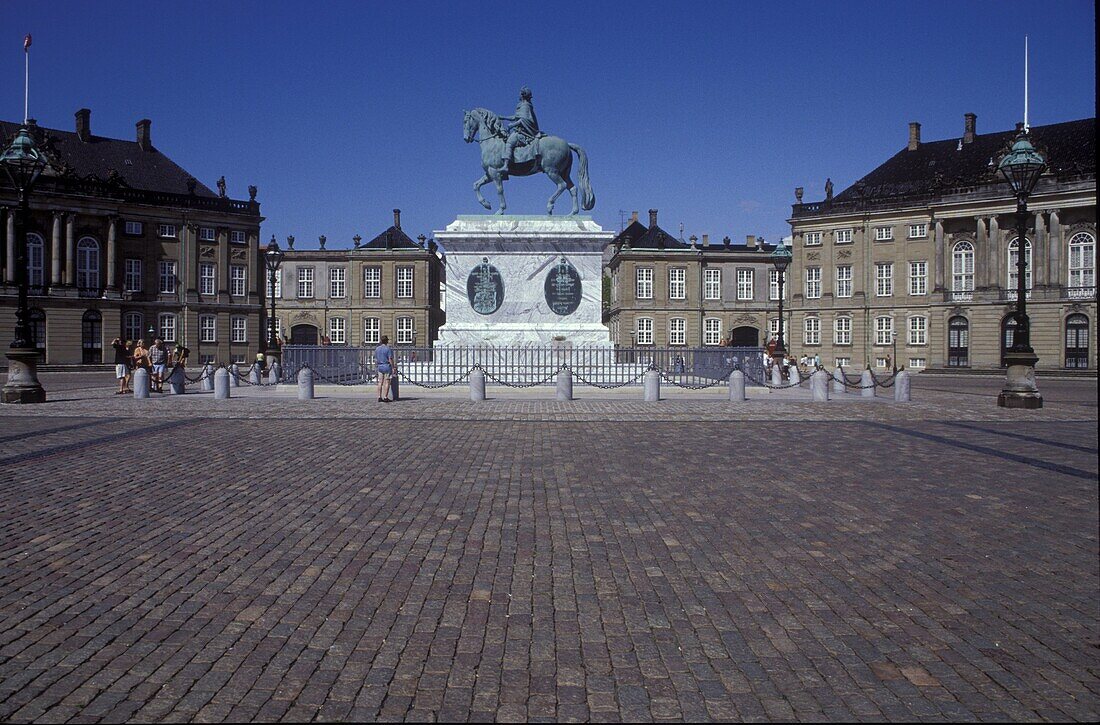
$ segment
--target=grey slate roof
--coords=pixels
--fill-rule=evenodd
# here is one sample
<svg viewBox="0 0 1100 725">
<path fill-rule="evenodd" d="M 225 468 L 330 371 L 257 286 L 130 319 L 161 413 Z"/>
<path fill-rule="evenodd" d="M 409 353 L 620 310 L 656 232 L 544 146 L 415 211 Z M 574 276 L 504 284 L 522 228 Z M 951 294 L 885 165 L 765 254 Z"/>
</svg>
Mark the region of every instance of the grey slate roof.
<svg viewBox="0 0 1100 725">
<path fill-rule="evenodd" d="M 395 226 L 390 227 L 365 244 L 360 245 L 360 249 L 387 249 L 387 234 L 390 238 L 389 249 L 414 249 L 419 250 L 423 248 L 409 237 L 405 232 Z"/>
</svg>

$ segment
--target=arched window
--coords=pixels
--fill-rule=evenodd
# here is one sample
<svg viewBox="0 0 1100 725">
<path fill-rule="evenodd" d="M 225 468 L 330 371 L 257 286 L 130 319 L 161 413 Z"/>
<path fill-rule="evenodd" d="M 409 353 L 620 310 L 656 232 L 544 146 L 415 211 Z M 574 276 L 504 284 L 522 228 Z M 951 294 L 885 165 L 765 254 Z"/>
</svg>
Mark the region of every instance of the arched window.
<svg viewBox="0 0 1100 725">
<path fill-rule="evenodd" d="M 82 317 L 82 364 L 102 364 L 102 314 L 96 310 L 87 310 Z"/>
<path fill-rule="evenodd" d="M 32 288 L 40 288 L 44 286 L 44 240 L 40 235 L 33 233 L 27 234 L 27 259 L 28 285 Z"/>
<path fill-rule="evenodd" d="M 967 318 L 959 315 L 950 318 L 948 325 L 948 367 L 969 367 L 969 324 Z"/>
<path fill-rule="evenodd" d="M 1010 313 L 1002 319 L 1001 326 L 1001 367 L 1007 367 L 1006 354 L 1013 346 L 1015 342 L 1017 323 L 1014 313 Z"/>
<path fill-rule="evenodd" d="M 1083 314 L 1072 314 L 1066 318 L 1065 339 L 1065 368 L 1085 369 L 1089 367 L 1089 318 Z"/>
<path fill-rule="evenodd" d="M 974 288 L 974 262 L 975 258 L 973 245 L 967 241 L 960 241 L 953 246 L 952 253 L 952 291 L 956 298 L 969 298 Z"/>
<path fill-rule="evenodd" d="M 128 312 L 123 315 L 123 328 L 122 332 L 124 340 L 136 340 L 143 337 L 143 316 L 141 312 Z"/>
<path fill-rule="evenodd" d="M 77 244 L 77 284 L 78 290 L 86 292 L 98 292 L 100 288 L 100 252 L 99 243 L 91 237 L 82 237 Z"/>
<path fill-rule="evenodd" d="M 1068 284 L 1070 297 L 1090 297 L 1094 293 L 1095 283 L 1095 238 L 1087 232 L 1080 232 L 1073 235 L 1069 242 L 1069 273 Z"/>
<path fill-rule="evenodd" d="M 1017 270 L 1018 250 L 1018 239 L 1013 238 L 1008 244 L 1007 267 L 1007 288 L 1009 292 L 1016 290 L 1018 282 Z M 1032 246 L 1031 241 L 1025 238 L 1024 243 L 1025 254 L 1024 258 L 1025 266 L 1025 290 L 1030 291 L 1032 287 L 1033 272 L 1032 261 Z"/>
<path fill-rule="evenodd" d="M 29 319 L 31 334 L 31 345 L 38 350 L 44 360 L 45 355 L 46 341 L 46 316 L 43 310 L 36 308 L 32 308 L 29 312 Z"/>
</svg>

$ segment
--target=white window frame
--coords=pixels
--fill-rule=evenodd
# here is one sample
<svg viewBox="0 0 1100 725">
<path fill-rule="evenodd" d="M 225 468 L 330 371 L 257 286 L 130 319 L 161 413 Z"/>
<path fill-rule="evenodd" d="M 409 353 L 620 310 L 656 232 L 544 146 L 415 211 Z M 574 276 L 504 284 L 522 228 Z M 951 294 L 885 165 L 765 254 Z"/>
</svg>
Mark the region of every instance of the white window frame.
<svg viewBox="0 0 1100 725">
<path fill-rule="evenodd" d="M 809 231 L 804 233 L 804 246 L 822 246 L 823 233 L 820 231 Z"/>
<path fill-rule="evenodd" d="M 952 248 L 952 293 L 971 294 L 974 289 L 975 267 L 975 249 L 972 241 L 962 240 L 955 243 Z"/>
<path fill-rule="evenodd" d="M 124 234 L 130 236 L 139 236 L 143 235 L 144 226 L 142 221 L 125 221 L 123 228 Z"/>
<path fill-rule="evenodd" d="M 668 323 L 669 346 L 686 346 L 686 319 L 682 318 L 669 318 Z"/>
<path fill-rule="evenodd" d="M 282 285 L 283 269 L 275 270 L 274 289 L 274 294 L 275 298 L 280 299 L 282 298 Z M 267 282 L 265 291 L 270 291 L 270 276 L 266 282 Z"/>
<path fill-rule="evenodd" d="M 215 228 L 211 227 L 200 227 L 198 237 L 200 241 L 216 241 L 217 237 Z"/>
<path fill-rule="evenodd" d="M 376 345 L 380 343 L 381 331 L 381 319 L 376 317 L 367 317 L 363 319 L 363 345 Z"/>
<path fill-rule="evenodd" d="M 243 265 L 230 265 L 230 295 L 234 297 L 242 297 L 246 295 L 247 289 L 247 268 Z"/>
<path fill-rule="evenodd" d="M 136 340 L 141 338 L 144 333 L 144 317 L 142 313 L 138 311 L 130 311 L 124 313 L 122 317 L 122 331 L 124 340 Z"/>
<path fill-rule="evenodd" d="M 918 357 L 914 358 L 912 357 L 908 359 L 908 367 L 911 369 L 921 369 L 926 368 L 926 363 L 927 361 L 925 357 Z"/>
<path fill-rule="evenodd" d="M 198 319 L 199 323 L 199 343 L 217 343 L 217 319 L 215 314 L 201 314 Z"/>
<path fill-rule="evenodd" d="M 365 299 L 381 299 L 382 277 L 382 267 L 377 265 L 368 265 L 363 268 L 363 295 Z"/>
<path fill-rule="evenodd" d="M 330 284 L 329 295 L 329 299 L 342 299 L 346 297 L 346 269 L 343 267 L 333 267 L 329 269 L 329 280 Z"/>
<path fill-rule="evenodd" d="M 167 343 L 172 343 L 176 342 L 177 318 L 175 313 L 159 313 L 157 320 L 157 327 L 158 333 L 162 340 Z"/>
<path fill-rule="evenodd" d="M 229 234 L 229 242 L 236 244 L 247 244 L 247 232 L 243 230 L 231 230 Z"/>
<path fill-rule="evenodd" d="M 213 295 L 216 291 L 216 285 L 217 271 L 215 263 L 205 262 L 199 263 L 199 293 L 203 295 Z"/>
<path fill-rule="evenodd" d="M 35 233 L 28 233 L 26 237 L 27 241 L 27 284 L 31 287 L 45 287 L 45 241 L 43 237 Z"/>
<path fill-rule="evenodd" d="M 907 321 L 907 342 L 909 346 L 923 346 L 927 345 L 928 318 L 924 316 L 910 316 Z"/>
<path fill-rule="evenodd" d="M 917 260 L 908 262 L 909 270 L 909 295 L 914 296 L 922 296 L 927 294 L 927 272 L 928 266 L 927 261 L 921 260 Z"/>
<path fill-rule="evenodd" d="M 396 317 L 396 330 L 395 335 L 397 345 L 412 345 L 414 342 L 414 318 L 408 316 Z"/>
<path fill-rule="evenodd" d="M 1095 238 L 1091 233 L 1081 231 L 1073 234 L 1068 243 L 1069 250 L 1068 259 L 1068 271 L 1067 286 L 1071 289 L 1070 296 L 1081 295 L 1081 290 L 1087 290 L 1095 287 L 1095 255 L 1096 245 Z"/>
<path fill-rule="evenodd" d="M 177 290 L 177 260 L 166 259 L 158 260 L 158 292 L 161 294 L 175 294 Z"/>
<path fill-rule="evenodd" d="M 875 318 L 875 346 L 888 346 L 892 345 L 894 332 L 893 317 L 885 315 Z"/>
<path fill-rule="evenodd" d="M 810 345 L 817 346 L 821 344 L 820 334 L 821 326 L 821 321 L 819 317 L 813 316 L 808 316 L 804 318 L 803 331 L 803 345 L 810 346 Z"/>
<path fill-rule="evenodd" d="M 908 225 L 908 238 L 913 239 L 920 239 L 927 238 L 928 234 L 928 223 L 915 223 Z"/>
<path fill-rule="evenodd" d="M 894 231 L 892 226 L 881 226 L 875 228 L 874 232 L 875 236 L 875 241 L 892 241 L 894 238 Z"/>
<path fill-rule="evenodd" d="M 779 298 L 779 287 L 780 271 L 773 269 L 769 269 L 769 301 L 777 301 Z"/>
<path fill-rule="evenodd" d="M 1018 239 L 1014 238 L 1008 242 L 1007 250 L 1006 289 L 1011 292 L 1017 289 L 1017 278 L 1016 260 L 1018 245 Z M 1025 237 L 1024 244 L 1026 269 L 1025 270 L 1025 290 L 1028 294 L 1032 289 L 1034 276 L 1033 251 L 1034 246 L 1029 238 Z"/>
<path fill-rule="evenodd" d="M 754 282 L 754 269 L 737 269 L 737 299 L 740 301 L 749 301 L 753 300 Z"/>
<path fill-rule="evenodd" d="M 395 296 L 399 299 L 410 299 L 414 297 L 414 267 L 410 265 L 396 266 L 395 279 Z"/>
<path fill-rule="evenodd" d="M 101 289 L 100 278 L 101 270 L 100 247 L 99 242 L 91 236 L 85 236 L 78 241 L 76 247 L 76 276 L 77 288 L 81 290 L 97 290 Z"/>
<path fill-rule="evenodd" d="M 297 299 L 314 299 L 314 267 L 297 267 Z"/>
<path fill-rule="evenodd" d="M 846 229 L 837 229 L 834 233 L 834 244 L 850 244 L 853 240 L 853 228 L 848 228 Z"/>
<path fill-rule="evenodd" d="M 851 365 L 851 357 L 836 357 L 834 362 L 836 367 L 847 367 Z"/>
<path fill-rule="evenodd" d="M 808 299 L 820 299 L 822 294 L 821 283 L 822 271 L 820 267 L 805 267 L 805 297 Z"/>
<path fill-rule="evenodd" d="M 721 319 L 717 318 L 705 318 L 704 323 L 704 337 L 703 344 L 707 346 L 719 345 L 721 343 L 722 323 Z"/>
<path fill-rule="evenodd" d="M 653 268 L 649 267 L 641 267 L 635 269 L 636 275 L 636 279 L 635 298 L 641 300 L 653 300 Z"/>
<path fill-rule="evenodd" d="M 243 316 L 235 315 L 230 318 L 231 323 L 230 330 L 230 343 L 247 343 L 247 318 Z"/>
<path fill-rule="evenodd" d="M 644 345 L 653 345 L 653 318 L 645 317 L 640 317 L 635 319 L 635 344 L 639 346 Z"/>
<path fill-rule="evenodd" d="M 710 301 L 716 301 L 721 299 L 721 286 L 722 270 L 719 268 L 713 268 L 709 267 L 704 270 L 704 299 Z"/>
<path fill-rule="evenodd" d="M 848 346 L 852 344 L 852 317 L 847 315 L 840 315 L 834 319 L 834 344 Z"/>
<path fill-rule="evenodd" d="M 329 323 L 328 336 L 331 344 L 336 345 L 347 345 L 346 330 L 346 318 L 339 316 L 329 317 Z"/>
<path fill-rule="evenodd" d="M 879 262 L 875 264 L 876 278 L 876 297 L 893 297 L 893 262 Z"/>
<path fill-rule="evenodd" d="M 143 288 L 142 259 L 138 258 L 126 258 L 124 261 L 124 291 L 129 292 L 141 292 Z"/>
<path fill-rule="evenodd" d="M 178 237 L 178 227 L 174 224 L 167 224 L 163 223 L 158 225 L 157 235 L 161 238 L 170 238 L 174 239 Z"/>
<path fill-rule="evenodd" d="M 686 291 L 686 268 L 682 267 L 670 267 L 668 270 L 668 291 L 670 300 L 684 300 L 687 298 Z"/>
<path fill-rule="evenodd" d="M 853 265 L 838 265 L 836 268 L 835 293 L 836 297 L 841 298 L 849 298 L 853 296 Z"/>
</svg>

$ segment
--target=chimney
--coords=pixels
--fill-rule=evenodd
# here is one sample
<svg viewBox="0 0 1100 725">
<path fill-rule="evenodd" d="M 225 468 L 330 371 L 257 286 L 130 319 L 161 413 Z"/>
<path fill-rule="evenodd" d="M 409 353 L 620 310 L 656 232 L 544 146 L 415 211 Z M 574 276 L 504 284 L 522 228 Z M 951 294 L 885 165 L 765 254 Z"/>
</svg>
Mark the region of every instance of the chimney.
<svg viewBox="0 0 1100 725">
<path fill-rule="evenodd" d="M 88 142 L 91 136 L 90 127 L 90 110 L 86 108 L 82 108 L 75 113 L 76 124 L 75 122 L 77 136 L 81 142 Z"/>
<path fill-rule="evenodd" d="M 709 247 L 709 234 L 703 234 L 702 237 L 702 243 L 703 247 Z"/>
<path fill-rule="evenodd" d="M 757 240 L 755 235 L 746 235 L 746 246 L 751 249 L 755 249 L 757 246 Z"/>
<path fill-rule="evenodd" d="M 631 222 L 632 223 L 639 221 L 638 220 L 638 211 L 634 210 L 636 211 L 632 211 Z"/>
<path fill-rule="evenodd" d="M 650 220 L 649 225 L 651 228 L 657 226 L 657 219 L 658 209 L 649 209 L 649 216 Z"/>
<path fill-rule="evenodd" d="M 147 151 L 152 150 L 151 135 L 150 131 L 151 123 L 150 119 L 142 119 L 136 123 L 136 139 L 138 144 L 141 149 Z"/>
<path fill-rule="evenodd" d="M 908 151 L 914 151 L 920 146 L 920 123 L 916 122 L 909 122 L 909 130 Z"/>
<path fill-rule="evenodd" d="M 966 113 L 964 116 L 964 134 L 962 140 L 963 144 L 968 144 L 974 141 L 976 134 L 976 115 L 973 113 Z"/>
<path fill-rule="evenodd" d="M 401 213 L 400 209 L 393 209 L 394 221 L 393 226 L 400 230 L 401 228 L 401 222 L 400 217 Z"/>
</svg>

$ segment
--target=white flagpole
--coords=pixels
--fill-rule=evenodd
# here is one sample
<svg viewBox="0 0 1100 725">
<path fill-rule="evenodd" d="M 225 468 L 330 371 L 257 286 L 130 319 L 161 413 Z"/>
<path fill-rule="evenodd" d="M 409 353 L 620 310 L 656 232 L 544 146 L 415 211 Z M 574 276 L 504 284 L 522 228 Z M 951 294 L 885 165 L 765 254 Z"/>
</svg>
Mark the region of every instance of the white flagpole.
<svg viewBox="0 0 1100 725">
<path fill-rule="evenodd" d="M 1024 131 L 1026 134 L 1029 130 L 1028 105 L 1028 38 L 1025 34 L 1025 68 L 1024 101 Z"/>
<path fill-rule="evenodd" d="M 28 111 L 29 103 L 29 48 L 25 48 L 25 82 L 24 115 L 24 125 L 26 125 L 29 115 Z"/>
</svg>

